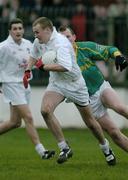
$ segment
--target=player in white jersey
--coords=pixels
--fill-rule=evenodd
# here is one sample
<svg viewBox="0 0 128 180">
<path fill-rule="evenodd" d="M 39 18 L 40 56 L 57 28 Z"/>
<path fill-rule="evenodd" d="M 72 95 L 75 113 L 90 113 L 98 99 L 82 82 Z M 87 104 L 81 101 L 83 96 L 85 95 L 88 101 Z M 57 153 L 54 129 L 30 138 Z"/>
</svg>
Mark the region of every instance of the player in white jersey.
<svg viewBox="0 0 128 180">
<path fill-rule="evenodd" d="M 75 53 L 71 44 L 67 38 L 57 32 L 50 19 L 43 17 L 39 17 L 33 24 L 33 31 L 36 38 L 33 44 L 33 47 L 30 56 L 28 66 L 25 72 L 23 80 L 26 89 L 28 85 L 28 80 L 31 76 L 30 71 L 31 73 L 32 66 L 36 64 L 37 60 L 46 52 L 50 50 L 56 51 L 57 55 L 57 63 L 47 65 L 43 65 L 43 69 L 50 72 L 50 77 L 49 84 L 43 97 L 42 102 L 41 109 L 41 113 L 47 125 L 55 137 L 58 143 L 58 145 L 61 151 L 58 159 L 57 160 L 58 164 L 67 161 L 68 158 L 72 157 L 73 153 L 67 142 L 66 142 L 59 122 L 55 116 L 54 111 L 59 104 L 66 98 L 68 101 L 72 101 L 78 109 L 84 121 L 98 140 L 108 161 L 109 158 L 109 164 L 115 164 L 115 159 L 114 155 L 110 151 L 109 142 L 105 139 L 101 128 L 92 115 L 89 103 L 89 98 L 87 88 L 84 80 L 75 59 Z"/>
<path fill-rule="evenodd" d="M 0 82 L 2 82 L 2 91 L 4 98 L 4 99 L 10 106 L 10 119 L 11 120 L 0 123 L 0 134 L 2 134 L 8 131 L 21 126 L 21 122 L 23 117 L 25 124 L 27 133 L 32 142 L 35 146 L 35 149 L 40 156 L 45 159 L 52 157 L 55 153 L 54 151 L 50 151 L 46 150 L 40 141 L 38 134 L 35 127 L 34 126 L 34 122 L 28 103 L 29 105 L 30 93 L 30 85 L 28 89 L 25 89 L 23 85 L 23 76 L 25 69 L 27 65 L 27 60 L 30 54 L 30 50 L 32 46 L 31 42 L 23 38 L 24 31 L 22 19 L 17 18 L 13 20 L 12 20 L 9 25 L 9 35 L 7 39 L 1 43 L 0 44 Z"/>
</svg>

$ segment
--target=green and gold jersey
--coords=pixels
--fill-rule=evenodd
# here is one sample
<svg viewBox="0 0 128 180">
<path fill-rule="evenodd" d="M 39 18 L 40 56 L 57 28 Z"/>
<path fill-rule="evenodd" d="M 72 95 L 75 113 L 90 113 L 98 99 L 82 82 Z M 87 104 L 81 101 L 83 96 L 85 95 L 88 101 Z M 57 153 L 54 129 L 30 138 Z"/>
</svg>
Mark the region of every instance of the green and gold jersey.
<svg viewBox="0 0 128 180">
<path fill-rule="evenodd" d="M 96 65 L 96 61 L 107 61 L 110 59 L 115 59 L 115 55 L 120 53 L 118 48 L 111 46 L 106 46 L 95 43 L 95 42 L 88 41 L 86 42 L 76 42 L 74 45 L 75 50 L 76 52 L 76 56 L 77 62 L 82 72 L 82 74 L 84 78 L 88 88 L 89 95 L 91 95 L 95 93 L 100 87 L 104 80 L 104 77 L 102 73 Z"/>
</svg>

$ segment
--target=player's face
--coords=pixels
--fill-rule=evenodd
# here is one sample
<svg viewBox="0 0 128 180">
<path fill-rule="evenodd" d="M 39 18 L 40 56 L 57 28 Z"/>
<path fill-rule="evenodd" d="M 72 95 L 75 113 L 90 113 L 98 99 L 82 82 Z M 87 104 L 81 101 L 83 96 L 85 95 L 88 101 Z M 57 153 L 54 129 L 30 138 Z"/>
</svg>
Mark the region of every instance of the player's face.
<svg viewBox="0 0 128 180">
<path fill-rule="evenodd" d="M 16 23 L 18 24 L 12 24 L 11 29 L 10 31 L 9 29 L 9 33 L 12 37 L 14 41 L 18 43 L 21 42 L 22 36 L 23 38 L 24 30 L 23 25 L 20 23 Z"/>
<path fill-rule="evenodd" d="M 51 34 L 50 30 L 48 29 L 50 28 L 47 28 L 43 29 L 40 24 L 36 24 L 38 25 L 33 26 L 33 31 L 36 39 L 37 37 L 39 41 L 39 43 L 43 44 L 41 43 L 47 43 L 49 41 Z"/>
<path fill-rule="evenodd" d="M 65 35 L 73 45 L 74 41 L 75 43 L 76 38 L 75 34 L 72 34 L 69 29 L 64 30 L 66 31 L 61 32 L 61 34 Z"/>
</svg>

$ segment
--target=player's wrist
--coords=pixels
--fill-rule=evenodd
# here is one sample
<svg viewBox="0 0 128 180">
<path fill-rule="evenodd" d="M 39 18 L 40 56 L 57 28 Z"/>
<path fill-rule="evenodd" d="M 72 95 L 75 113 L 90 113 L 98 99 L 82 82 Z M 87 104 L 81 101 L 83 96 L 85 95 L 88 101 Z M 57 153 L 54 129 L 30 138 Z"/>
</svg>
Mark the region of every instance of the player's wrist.
<svg viewBox="0 0 128 180">
<path fill-rule="evenodd" d="M 37 69 L 44 70 L 43 67 L 44 66 L 43 61 L 41 56 L 40 60 L 39 58 L 35 65 Z"/>
<path fill-rule="evenodd" d="M 42 71 L 44 71 L 44 64 L 42 64 L 38 69 Z"/>
<path fill-rule="evenodd" d="M 31 76 L 31 70 L 30 69 L 26 69 L 24 73 L 24 78 L 25 78 L 29 79 Z"/>
<path fill-rule="evenodd" d="M 121 55 L 120 51 L 116 51 L 115 53 L 114 51 L 114 57 L 121 56 Z"/>
<path fill-rule="evenodd" d="M 26 69 L 25 72 L 26 74 L 26 72 L 30 73 L 32 71 L 30 69 Z"/>
</svg>

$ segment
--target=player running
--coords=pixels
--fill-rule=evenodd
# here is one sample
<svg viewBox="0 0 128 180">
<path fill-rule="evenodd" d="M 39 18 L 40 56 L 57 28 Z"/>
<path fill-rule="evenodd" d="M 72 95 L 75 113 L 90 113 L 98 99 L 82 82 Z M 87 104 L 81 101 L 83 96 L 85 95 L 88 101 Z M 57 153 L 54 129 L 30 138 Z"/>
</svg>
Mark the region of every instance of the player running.
<svg viewBox="0 0 128 180">
<path fill-rule="evenodd" d="M 2 82 L 2 91 L 4 98 L 5 102 L 9 103 L 10 107 L 10 117 L 9 121 L 5 121 L 1 123 L 0 124 L 0 134 L 2 134 L 8 132 L 8 131 L 21 126 L 22 118 L 24 119 L 25 124 L 27 133 L 32 142 L 35 146 L 35 148 L 38 154 L 44 159 L 48 159 L 54 155 L 55 153 L 54 151 L 50 151 L 45 149 L 43 145 L 41 143 L 37 132 L 34 126 L 34 122 L 28 103 L 29 105 L 30 97 L 30 85 L 27 90 L 24 88 L 23 83 L 23 75 L 27 65 L 27 60 L 30 54 L 30 50 L 32 47 L 32 43 L 29 41 L 23 38 L 24 31 L 22 19 L 16 18 L 11 21 L 9 25 L 9 34 L 8 38 L 4 41 L 0 43 L 0 82 Z"/>
<path fill-rule="evenodd" d="M 116 92 L 111 86 L 107 80 L 106 82 L 103 75 L 101 72 L 95 64 L 97 60 L 103 61 L 107 61 L 110 59 L 114 62 L 115 62 L 116 69 L 121 71 L 126 68 L 128 64 L 124 57 L 121 53 L 117 47 L 101 45 L 94 42 L 75 42 L 76 38 L 75 33 L 68 27 L 62 26 L 59 28 L 59 32 L 67 37 L 73 45 L 74 48 L 76 53 L 77 61 L 78 64 L 81 69 L 82 73 L 87 85 L 90 98 L 90 103 L 95 117 L 98 121 L 103 129 L 109 134 L 114 142 L 121 148 L 127 152 L 128 152 L 128 139 L 120 130 L 116 125 L 111 119 L 107 111 L 108 108 L 113 110 L 127 119 L 128 119 L 128 108 L 120 99 Z"/>
<path fill-rule="evenodd" d="M 54 64 L 44 65 L 43 68 L 45 70 L 50 71 L 50 77 L 48 86 L 42 100 L 41 111 L 43 117 L 47 125 L 55 137 L 58 143 L 58 145 L 61 151 L 58 158 L 57 162 L 62 163 L 68 160 L 68 158 L 72 157 L 72 150 L 69 146 L 65 139 L 59 122 L 54 114 L 56 108 L 65 98 L 69 101 L 74 102 L 81 115 L 83 120 L 98 140 L 103 151 L 109 164 L 114 164 L 116 163 L 114 155 L 111 150 L 108 142 L 104 137 L 101 128 L 95 119 L 93 118 L 89 103 L 89 98 L 87 88 L 78 65 L 77 65 L 75 57 L 75 53 L 71 44 L 64 36 L 57 32 L 50 19 L 45 17 L 41 17 L 36 20 L 33 24 L 33 31 L 36 38 L 33 44 L 33 49 L 32 49 L 28 65 L 24 75 L 24 84 L 27 89 L 28 84 L 28 80 L 31 75 L 30 73 L 33 66 L 42 55 L 50 50 L 56 50 L 58 63 Z"/>
</svg>

